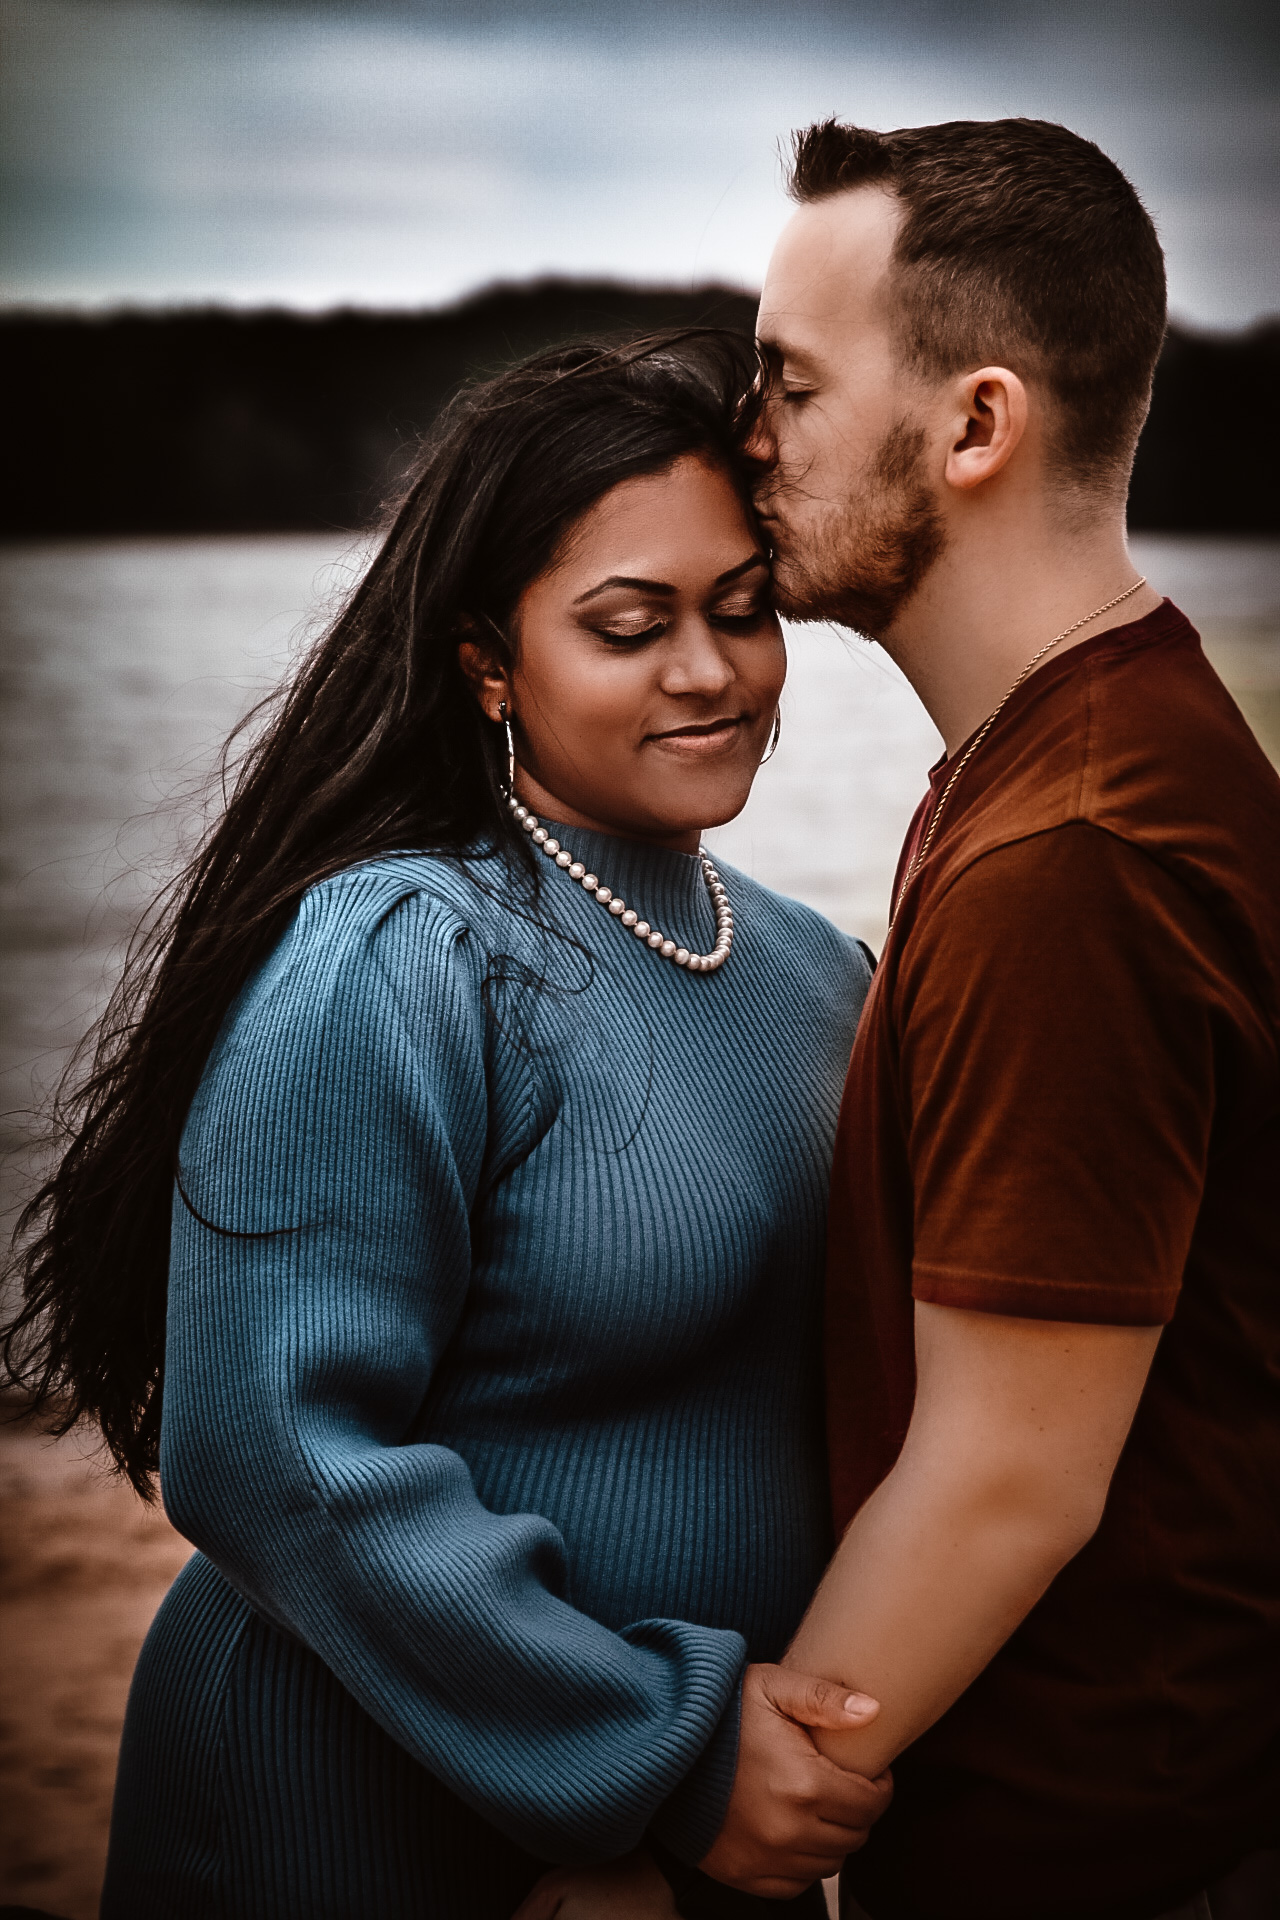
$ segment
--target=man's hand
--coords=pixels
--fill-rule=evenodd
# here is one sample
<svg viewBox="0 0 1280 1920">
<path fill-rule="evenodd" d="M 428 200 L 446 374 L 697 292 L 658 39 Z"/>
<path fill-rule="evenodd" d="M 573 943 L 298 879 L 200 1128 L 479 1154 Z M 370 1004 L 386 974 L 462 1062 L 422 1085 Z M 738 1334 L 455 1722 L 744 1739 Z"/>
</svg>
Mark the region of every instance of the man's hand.
<svg viewBox="0 0 1280 1920">
<path fill-rule="evenodd" d="M 699 1864 L 701 1872 L 745 1892 L 774 1899 L 795 1897 L 814 1882 L 837 1872 L 846 1855 L 862 1846 L 873 1823 L 886 1810 L 893 1792 L 889 1774 L 873 1782 L 842 1768 L 819 1753 L 808 1728 L 850 1732 L 871 1722 L 879 1712 L 879 1703 L 842 1685 L 770 1665 L 748 1666 L 743 1687 L 738 1764 L 726 1818 L 715 1843 Z"/>
<path fill-rule="evenodd" d="M 678 1912 L 668 1883 L 649 1855 L 642 1850 L 595 1868 L 557 1868 L 542 1877 L 515 1913 L 512 1920 L 678 1920 Z"/>
</svg>

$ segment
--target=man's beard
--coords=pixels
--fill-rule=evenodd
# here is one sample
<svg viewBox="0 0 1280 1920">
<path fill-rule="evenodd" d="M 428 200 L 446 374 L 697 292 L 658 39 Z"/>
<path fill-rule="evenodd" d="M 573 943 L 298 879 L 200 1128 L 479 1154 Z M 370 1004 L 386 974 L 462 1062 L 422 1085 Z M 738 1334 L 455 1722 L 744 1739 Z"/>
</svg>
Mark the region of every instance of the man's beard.
<svg viewBox="0 0 1280 1920">
<path fill-rule="evenodd" d="M 901 419 L 892 426 L 871 459 L 855 490 L 810 523 L 798 540 L 788 531 L 774 547 L 775 600 L 780 614 L 801 621 L 832 620 L 876 639 L 883 635 L 944 550 L 945 534 L 940 514 L 923 479 L 924 430 Z"/>
</svg>

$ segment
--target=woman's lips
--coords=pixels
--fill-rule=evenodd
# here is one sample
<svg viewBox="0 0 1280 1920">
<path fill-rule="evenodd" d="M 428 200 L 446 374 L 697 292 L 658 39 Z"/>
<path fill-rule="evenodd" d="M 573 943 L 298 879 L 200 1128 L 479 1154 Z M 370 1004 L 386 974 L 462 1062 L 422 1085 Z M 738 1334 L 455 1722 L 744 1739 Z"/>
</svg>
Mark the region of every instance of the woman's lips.
<svg viewBox="0 0 1280 1920">
<path fill-rule="evenodd" d="M 741 715 L 692 725 L 648 736 L 653 743 L 665 749 L 687 756 L 710 755 L 734 743 L 745 722 Z"/>
</svg>

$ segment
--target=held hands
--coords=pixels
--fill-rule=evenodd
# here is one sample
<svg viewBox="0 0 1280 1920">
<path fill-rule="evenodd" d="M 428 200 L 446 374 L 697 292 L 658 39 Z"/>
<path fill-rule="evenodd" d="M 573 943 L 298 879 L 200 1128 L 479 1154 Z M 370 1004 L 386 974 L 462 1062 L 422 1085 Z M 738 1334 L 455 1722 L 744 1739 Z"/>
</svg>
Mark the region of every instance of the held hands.
<svg viewBox="0 0 1280 1920">
<path fill-rule="evenodd" d="M 724 1826 L 700 1865 L 701 1872 L 745 1892 L 777 1899 L 796 1896 L 815 1881 L 835 1873 L 847 1854 L 858 1849 L 893 1795 L 890 1775 L 871 1782 L 838 1766 L 818 1752 L 808 1728 L 847 1731 L 867 1725 L 880 1712 L 878 1703 L 843 1686 L 774 1665 L 749 1665 L 744 1679 L 737 1769 Z M 512 1920 L 676 1920 L 677 1909 L 666 1879 L 642 1850 L 609 1865 L 587 1869 L 557 1869 L 542 1877 Z"/>
<path fill-rule="evenodd" d="M 774 1899 L 795 1897 L 815 1881 L 836 1873 L 847 1854 L 860 1848 L 893 1795 L 889 1773 L 873 1782 L 842 1768 L 819 1752 L 808 1728 L 847 1731 L 867 1725 L 880 1711 L 878 1702 L 831 1682 L 770 1664 L 748 1666 L 743 1685 L 738 1764 L 726 1818 L 714 1845 L 698 1865 L 703 1873 L 747 1893 Z"/>
</svg>

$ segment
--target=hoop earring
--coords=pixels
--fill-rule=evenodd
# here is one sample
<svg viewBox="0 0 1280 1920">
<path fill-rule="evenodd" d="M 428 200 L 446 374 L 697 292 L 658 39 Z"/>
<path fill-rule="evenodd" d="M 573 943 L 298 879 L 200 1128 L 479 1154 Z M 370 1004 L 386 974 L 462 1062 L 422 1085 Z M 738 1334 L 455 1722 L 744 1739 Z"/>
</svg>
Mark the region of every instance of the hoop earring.
<svg viewBox="0 0 1280 1920">
<path fill-rule="evenodd" d="M 508 759 L 508 779 L 506 793 L 507 798 L 514 798 L 514 783 L 516 764 L 514 738 L 506 700 L 499 703 L 498 714 L 505 731 Z"/>
<path fill-rule="evenodd" d="M 776 752 L 780 737 L 781 725 L 780 708 L 775 710 L 775 718 L 768 747 L 759 764 L 761 767 L 769 761 Z"/>
</svg>

